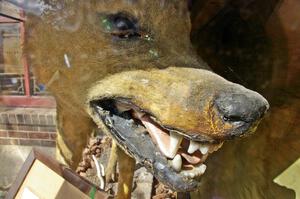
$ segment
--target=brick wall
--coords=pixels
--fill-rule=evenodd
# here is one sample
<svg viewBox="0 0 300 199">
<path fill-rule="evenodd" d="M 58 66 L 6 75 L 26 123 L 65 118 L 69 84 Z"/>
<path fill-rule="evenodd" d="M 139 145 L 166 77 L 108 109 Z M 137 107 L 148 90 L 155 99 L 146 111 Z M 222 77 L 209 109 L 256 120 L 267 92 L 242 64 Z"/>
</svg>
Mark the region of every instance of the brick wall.
<svg viewBox="0 0 300 199">
<path fill-rule="evenodd" d="M 56 132 L 56 109 L 26 108 L 14 108 L 0 107 L 0 145 L 16 145 L 39 146 L 55 146 Z"/>
</svg>

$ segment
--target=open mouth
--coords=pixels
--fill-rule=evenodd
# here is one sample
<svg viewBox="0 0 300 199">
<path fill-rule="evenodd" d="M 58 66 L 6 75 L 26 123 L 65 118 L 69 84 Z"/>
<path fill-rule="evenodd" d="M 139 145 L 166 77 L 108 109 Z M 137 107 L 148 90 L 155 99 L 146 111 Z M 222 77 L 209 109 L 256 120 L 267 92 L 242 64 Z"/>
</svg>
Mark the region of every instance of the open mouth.
<svg viewBox="0 0 300 199">
<path fill-rule="evenodd" d="M 197 140 L 193 139 L 182 131 L 175 130 L 172 128 L 163 126 L 152 114 L 133 104 L 127 99 L 114 99 L 96 100 L 89 103 L 94 111 L 94 116 L 100 118 L 109 130 L 114 139 L 116 139 L 124 150 L 135 158 L 140 163 L 144 165 L 160 180 L 164 182 L 175 190 L 180 190 L 185 191 L 197 188 L 199 185 L 200 178 L 204 173 L 206 169 L 205 161 L 210 154 L 216 151 L 222 146 L 223 142 L 211 142 L 211 140 Z"/>
<path fill-rule="evenodd" d="M 142 123 L 145 129 L 152 139 L 155 144 L 163 155 L 167 158 L 169 165 L 178 173 L 185 177 L 190 178 L 195 178 L 203 175 L 206 169 L 206 165 L 204 163 L 210 153 L 217 151 L 221 147 L 223 143 L 215 144 L 199 142 L 200 141 L 194 141 L 187 137 L 185 137 L 177 132 L 168 129 L 163 127 L 156 122 L 147 114 L 134 111 L 133 115 L 136 119 Z M 118 103 L 116 107 L 121 107 Z"/>
</svg>

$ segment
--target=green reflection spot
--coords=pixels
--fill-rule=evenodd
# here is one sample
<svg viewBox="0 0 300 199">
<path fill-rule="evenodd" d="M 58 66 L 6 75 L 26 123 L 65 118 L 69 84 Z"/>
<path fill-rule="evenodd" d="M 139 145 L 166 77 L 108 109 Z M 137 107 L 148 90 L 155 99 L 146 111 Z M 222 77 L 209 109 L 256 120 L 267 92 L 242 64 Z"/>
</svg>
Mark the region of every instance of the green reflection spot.
<svg viewBox="0 0 300 199">
<path fill-rule="evenodd" d="M 103 17 L 101 21 L 103 28 L 107 31 L 111 31 L 112 29 L 112 24 L 107 18 Z"/>
<path fill-rule="evenodd" d="M 145 40 L 149 41 L 153 41 L 153 38 L 149 35 L 145 35 L 144 39 L 145 37 Z"/>
<path fill-rule="evenodd" d="M 149 51 L 150 55 L 152 55 L 154 57 L 158 57 L 159 55 L 157 51 L 157 50 L 150 49 Z"/>
</svg>

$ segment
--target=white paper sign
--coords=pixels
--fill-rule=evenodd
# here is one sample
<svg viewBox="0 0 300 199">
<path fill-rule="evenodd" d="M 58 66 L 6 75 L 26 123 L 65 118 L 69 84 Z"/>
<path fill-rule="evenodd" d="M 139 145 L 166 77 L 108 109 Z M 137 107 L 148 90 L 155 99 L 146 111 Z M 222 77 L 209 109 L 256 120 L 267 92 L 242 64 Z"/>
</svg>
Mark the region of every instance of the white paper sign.
<svg viewBox="0 0 300 199">
<path fill-rule="evenodd" d="M 38 197 L 27 188 L 25 187 L 21 197 L 21 199 L 39 199 L 39 197 Z"/>
</svg>

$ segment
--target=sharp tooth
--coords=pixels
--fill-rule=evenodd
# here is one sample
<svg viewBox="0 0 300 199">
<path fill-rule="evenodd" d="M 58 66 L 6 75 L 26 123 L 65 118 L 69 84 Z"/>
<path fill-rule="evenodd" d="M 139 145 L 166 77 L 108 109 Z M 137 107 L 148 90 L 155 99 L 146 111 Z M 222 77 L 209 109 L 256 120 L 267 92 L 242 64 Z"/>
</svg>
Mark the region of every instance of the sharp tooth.
<svg viewBox="0 0 300 199">
<path fill-rule="evenodd" d="M 200 165 L 199 170 L 202 175 L 206 170 L 207 166 L 205 164 L 201 164 L 203 165 Z"/>
<path fill-rule="evenodd" d="M 178 153 L 171 162 L 171 165 L 174 170 L 178 172 L 181 170 L 182 164 L 182 159 L 180 155 Z"/>
<path fill-rule="evenodd" d="M 145 118 L 141 118 L 142 123 L 144 124 L 148 131 L 150 135 L 159 148 L 160 150 L 166 157 L 171 158 L 173 159 L 177 152 L 178 148 L 179 148 L 183 138 L 184 137 L 180 135 L 175 133 L 170 132 L 170 135 L 166 132 Z"/>
<path fill-rule="evenodd" d="M 195 173 L 190 172 L 189 175 L 192 179 L 193 178 L 195 177 Z"/>
<path fill-rule="evenodd" d="M 204 155 L 208 152 L 209 148 L 209 146 L 205 144 L 200 144 L 199 150 L 200 150 L 203 155 Z"/>
<path fill-rule="evenodd" d="M 189 148 L 188 149 L 188 153 L 191 154 L 198 150 L 200 146 L 200 144 L 196 142 L 192 141 L 190 141 Z"/>
<path fill-rule="evenodd" d="M 202 164 L 196 168 L 197 171 L 199 175 L 205 174 L 204 173 L 206 170 L 207 166 L 204 164 Z"/>
<path fill-rule="evenodd" d="M 184 137 L 176 133 L 170 132 L 170 142 L 169 155 L 172 157 L 174 157 L 176 154 L 178 150 L 178 148 L 179 148 L 183 138 Z"/>
</svg>

